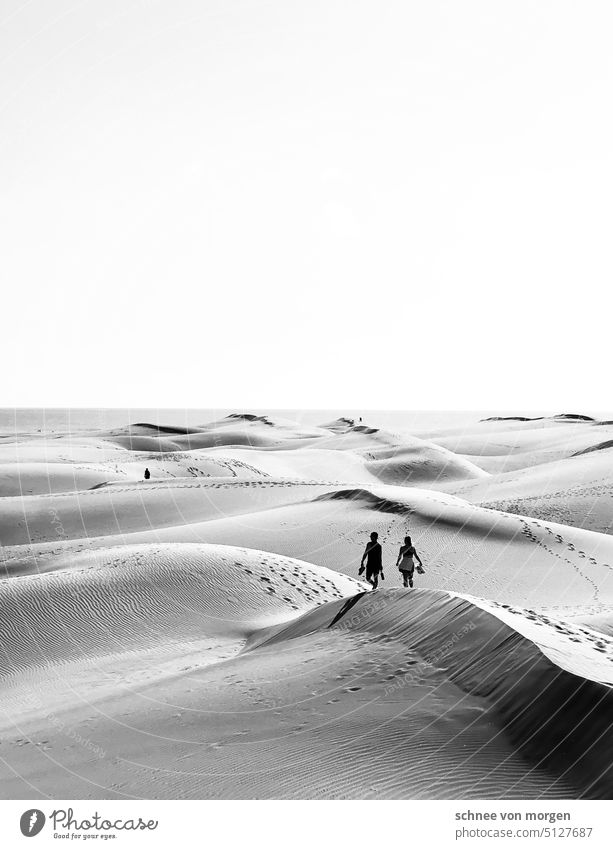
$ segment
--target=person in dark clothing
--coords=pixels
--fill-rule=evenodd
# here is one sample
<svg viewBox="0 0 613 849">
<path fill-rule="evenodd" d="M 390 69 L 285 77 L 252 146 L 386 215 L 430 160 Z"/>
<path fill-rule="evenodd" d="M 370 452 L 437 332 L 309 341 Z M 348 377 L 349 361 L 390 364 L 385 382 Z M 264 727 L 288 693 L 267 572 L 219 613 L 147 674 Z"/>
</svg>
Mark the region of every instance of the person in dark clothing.
<svg viewBox="0 0 613 849">
<path fill-rule="evenodd" d="M 145 480 L 149 480 L 151 475 L 150 476 L 150 472 L 148 468 L 146 468 L 144 474 L 144 478 Z"/>
<path fill-rule="evenodd" d="M 380 575 L 382 582 L 385 578 L 382 565 L 382 548 L 378 540 L 378 533 L 372 532 L 370 536 L 370 540 L 365 549 L 360 565 L 359 574 L 364 573 L 364 562 L 366 559 L 366 580 L 372 585 L 373 589 L 377 588 Z"/>
</svg>

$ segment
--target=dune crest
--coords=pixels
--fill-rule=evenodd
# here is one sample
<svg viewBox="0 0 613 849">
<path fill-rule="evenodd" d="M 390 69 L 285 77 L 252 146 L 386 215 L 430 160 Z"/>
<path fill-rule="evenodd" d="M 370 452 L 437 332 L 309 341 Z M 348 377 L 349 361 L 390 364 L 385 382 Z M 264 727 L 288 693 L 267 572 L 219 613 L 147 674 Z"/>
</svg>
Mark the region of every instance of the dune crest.
<svg viewBox="0 0 613 849">
<path fill-rule="evenodd" d="M 272 629 L 271 635 L 257 638 L 256 646 L 272 645 L 335 627 L 349 634 L 368 632 L 373 640 L 400 641 L 428 663 L 443 670 L 466 693 L 486 699 L 523 756 L 543 768 L 569 776 L 582 785 L 582 798 L 610 798 L 613 793 L 613 767 L 608 756 L 613 742 L 610 715 L 613 704 L 613 639 L 595 635 L 585 628 L 568 631 L 575 642 L 566 641 L 567 662 L 572 664 L 572 654 L 578 655 L 574 663 L 583 667 L 581 677 L 557 665 L 547 654 L 547 648 L 560 643 L 560 625 L 542 617 L 538 625 L 532 611 L 518 610 L 502 621 L 495 608 L 449 593 L 418 590 L 410 594 L 400 590 L 377 591 L 376 601 L 363 592 L 339 618 L 339 601 L 304 615 L 291 624 Z"/>
<path fill-rule="evenodd" d="M 495 417 L 491 420 L 415 432 L 348 415 L 318 427 L 248 411 L 192 426 L 138 423 L 106 430 L 5 434 L 0 440 L 0 538 L 3 570 L 0 581 L 0 675 L 3 685 L 1 793 L 7 798 L 327 798 L 522 799 L 611 798 L 613 785 L 608 759 L 613 685 L 613 474 L 607 461 L 613 426 L 582 415 Z M 408 534 L 426 565 L 413 590 L 404 590 L 395 558 Z M 381 543 L 385 576 L 374 593 L 357 572 L 372 531 Z"/>
</svg>

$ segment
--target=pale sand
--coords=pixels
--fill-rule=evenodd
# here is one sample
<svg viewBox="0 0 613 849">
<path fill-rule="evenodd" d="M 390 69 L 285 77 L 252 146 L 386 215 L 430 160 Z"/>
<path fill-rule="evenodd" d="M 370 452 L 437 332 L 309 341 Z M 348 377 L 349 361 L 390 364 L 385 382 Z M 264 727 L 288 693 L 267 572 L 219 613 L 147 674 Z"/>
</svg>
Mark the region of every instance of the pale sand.
<svg viewBox="0 0 613 849">
<path fill-rule="evenodd" d="M 388 432 L 339 420 L 316 428 L 259 416 L 233 416 L 194 429 L 143 426 L 104 432 L 0 437 L 0 532 L 5 577 L 0 584 L 0 638 L 3 697 L 0 709 L 0 797 L 20 798 L 338 798 L 611 798 L 613 643 L 613 478 L 611 425 L 577 420 L 493 421 L 437 432 Z M 387 579 L 374 594 L 358 579 L 357 566 L 371 530 L 379 531 Z M 404 590 L 394 564 L 399 544 L 409 531 L 427 567 L 415 590 Z M 146 465 L 153 480 L 141 480 Z"/>
</svg>

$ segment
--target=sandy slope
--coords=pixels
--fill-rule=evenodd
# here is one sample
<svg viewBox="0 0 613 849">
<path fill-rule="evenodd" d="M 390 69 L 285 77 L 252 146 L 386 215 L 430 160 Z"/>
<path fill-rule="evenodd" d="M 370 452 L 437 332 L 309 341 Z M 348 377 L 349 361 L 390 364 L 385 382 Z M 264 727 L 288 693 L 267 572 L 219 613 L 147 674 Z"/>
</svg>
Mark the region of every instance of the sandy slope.
<svg viewBox="0 0 613 849">
<path fill-rule="evenodd" d="M 244 482 L 210 484 L 205 502 L 197 504 L 199 514 L 210 518 L 186 523 L 186 510 L 181 514 L 181 524 L 151 527 L 137 532 L 53 541 L 35 546 L 14 546 L 4 549 L 4 570 L 11 575 L 62 568 L 66 555 L 86 549 L 106 548 L 111 544 L 158 542 L 208 542 L 236 544 L 298 558 L 355 576 L 370 530 L 377 530 L 383 543 L 388 580 L 397 585 L 399 578 L 393 560 L 406 532 L 410 531 L 429 568 L 420 581 L 421 586 L 466 592 L 512 603 L 564 609 L 571 613 L 595 613 L 613 606 L 613 537 L 477 507 L 444 493 L 381 485 L 369 488 L 340 489 L 332 485 L 276 485 L 265 481 L 273 490 L 265 498 L 279 498 L 272 508 L 264 506 L 260 487 L 247 486 Z M 143 525 L 148 515 L 139 500 L 133 502 L 134 517 L 122 516 L 123 526 Z M 236 500 L 230 504 L 235 514 L 223 514 L 232 488 Z M 89 517 L 87 501 L 83 501 L 82 514 Z M 189 490 L 201 499 L 203 489 Z M 255 498 L 259 509 L 248 513 Z"/>
<path fill-rule="evenodd" d="M 247 414 L 186 429 L 142 424 L 105 432 L 0 437 L 0 537 L 5 578 L 0 581 L 0 671 L 4 683 L 0 715 L 0 794 L 7 797 L 257 797 L 524 798 L 611 797 L 613 786 L 608 770 L 613 650 L 613 538 L 610 534 L 610 447 L 611 426 L 577 419 L 480 422 L 462 430 L 397 434 L 342 419 L 314 428 Z M 386 582 L 373 595 L 355 578 L 369 531 L 377 529 L 384 547 Z M 409 531 L 427 565 L 415 591 L 402 591 L 394 562 L 398 546 Z M 141 480 L 145 465 L 153 480 Z"/>
<path fill-rule="evenodd" d="M 236 548 L 172 545 L 115 549 L 113 559 L 92 554 L 72 560 L 63 571 L 34 578 L 23 577 L 1 588 L 2 623 L 20 617 L 28 641 L 18 639 L 14 629 L 3 625 L 5 699 L 2 714 L 3 757 L 8 770 L 0 780 L 3 796 L 56 794 L 59 781 L 64 796 L 230 797 L 309 796 L 442 798 L 607 796 L 611 789 L 608 756 L 591 752 L 597 740 L 608 740 L 613 642 L 577 628 L 565 636 L 565 664 L 581 663 L 582 679 L 552 661 L 537 643 L 474 602 L 440 592 L 388 590 L 364 594 L 355 582 L 309 564 Z M 537 636 L 548 652 L 561 641 L 555 623 L 542 621 Z M 582 722 L 582 704 L 598 705 Z M 529 616 L 518 609 L 512 613 L 525 626 Z M 46 617 L 35 603 L 45 597 Z"/>
<path fill-rule="evenodd" d="M 250 513 L 273 506 L 295 502 L 326 491 L 326 484 L 317 481 L 300 483 L 261 477 L 250 479 L 189 477 L 170 480 L 109 484 L 80 492 L 3 499 L 0 517 L 0 538 L 6 546 L 56 538 L 72 539 L 123 534 L 145 529 L 189 524 L 230 515 Z"/>
<path fill-rule="evenodd" d="M 486 471 L 497 474 L 563 459 L 595 446 L 613 437 L 613 424 L 601 425 L 593 422 L 553 420 L 531 422 L 480 422 L 472 428 L 451 434 L 434 435 L 431 439 L 437 444 L 465 457 Z"/>
<path fill-rule="evenodd" d="M 539 519 L 556 521 L 604 533 L 613 533 L 613 449 L 608 449 L 582 454 L 498 475 L 493 475 L 483 482 L 475 481 L 443 487 L 448 491 L 452 492 L 475 503 L 501 510 L 525 514 Z"/>
</svg>

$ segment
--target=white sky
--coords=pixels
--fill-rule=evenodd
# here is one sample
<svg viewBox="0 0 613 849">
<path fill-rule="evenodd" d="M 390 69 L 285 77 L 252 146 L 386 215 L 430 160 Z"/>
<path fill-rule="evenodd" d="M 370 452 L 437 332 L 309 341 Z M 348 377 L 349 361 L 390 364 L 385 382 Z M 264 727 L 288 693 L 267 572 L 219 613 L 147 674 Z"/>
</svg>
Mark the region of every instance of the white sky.
<svg viewBox="0 0 613 849">
<path fill-rule="evenodd" d="M 0 0 L 0 257 L 4 286 L 0 338 L 4 405 L 233 406 L 465 409 L 600 409 L 610 401 L 613 159 L 611 4 L 587 0 L 341 0 Z"/>
</svg>

